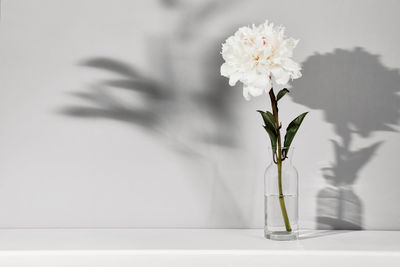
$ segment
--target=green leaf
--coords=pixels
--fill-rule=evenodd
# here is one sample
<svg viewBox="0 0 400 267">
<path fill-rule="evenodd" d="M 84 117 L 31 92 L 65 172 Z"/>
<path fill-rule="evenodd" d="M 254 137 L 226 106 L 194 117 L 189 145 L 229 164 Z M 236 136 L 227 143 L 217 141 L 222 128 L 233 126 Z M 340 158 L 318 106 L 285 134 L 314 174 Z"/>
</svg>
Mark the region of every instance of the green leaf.
<svg viewBox="0 0 400 267">
<path fill-rule="evenodd" d="M 274 122 L 274 117 L 271 112 L 266 112 L 259 110 L 257 110 L 262 116 L 264 123 L 265 123 L 264 128 L 267 132 L 270 138 L 271 144 L 273 151 L 276 151 L 277 147 L 276 148 L 277 138 L 277 131 Z"/>
<path fill-rule="evenodd" d="M 280 90 L 277 95 L 277 101 L 278 101 L 287 93 L 289 93 L 289 90 L 287 88 L 283 88 L 285 89 Z"/>
<path fill-rule="evenodd" d="M 270 138 L 272 150 L 275 152 L 277 149 L 277 136 L 275 132 L 275 131 L 270 128 L 266 126 L 263 126 L 264 128 L 267 132 Z"/>
<path fill-rule="evenodd" d="M 262 112 L 261 114 L 263 117 L 264 122 L 267 124 L 267 122 L 272 125 L 275 129 L 276 131 L 276 124 L 274 115 L 270 112 L 268 111 L 264 112 L 260 111 Z M 259 110 L 258 112 L 260 112 Z"/>
<path fill-rule="evenodd" d="M 303 113 L 294 119 L 288 126 L 286 130 L 286 134 L 285 136 L 283 154 L 285 158 L 287 154 L 290 146 L 301 124 L 304 118 L 307 114 L 309 112 L 304 112 L 306 113 Z"/>
<path fill-rule="evenodd" d="M 270 128 L 274 129 L 275 132 L 277 132 L 276 128 L 275 119 L 272 113 L 268 111 L 265 112 L 260 110 L 257 110 L 261 115 L 266 126 L 268 126 Z"/>
</svg>

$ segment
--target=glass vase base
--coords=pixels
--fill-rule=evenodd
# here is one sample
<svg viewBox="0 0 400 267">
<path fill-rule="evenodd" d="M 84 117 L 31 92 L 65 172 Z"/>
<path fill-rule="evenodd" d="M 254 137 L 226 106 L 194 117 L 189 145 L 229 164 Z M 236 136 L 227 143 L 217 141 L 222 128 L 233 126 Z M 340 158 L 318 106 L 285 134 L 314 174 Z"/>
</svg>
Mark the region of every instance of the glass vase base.
<svg viewBox="0 0 400 267">
<path fill-rule="evenodd" d="M 264 233 L 266 239 L 268 239 L 278 241 L 286 241 L 297 240 L 298 238 L 298 232 L 296 231 L 291 232 L 283 231 L 272 231 L 274 232 L 269 231 Z"/>
</svg>

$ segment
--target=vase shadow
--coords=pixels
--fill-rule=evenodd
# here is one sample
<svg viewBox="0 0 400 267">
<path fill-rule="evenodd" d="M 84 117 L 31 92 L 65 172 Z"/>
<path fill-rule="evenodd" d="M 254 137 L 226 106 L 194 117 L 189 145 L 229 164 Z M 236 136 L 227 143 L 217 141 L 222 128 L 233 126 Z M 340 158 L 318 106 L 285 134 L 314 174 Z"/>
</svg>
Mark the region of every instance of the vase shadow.
<svg viewBox="0 0 400 267">
<path fill-rule="evenodd" d="M 313 109 L 322 110 L 326 121 L 332 124 L 335 132 L 339 138 L 338 141 L 331 140 L 334 150 L 334 162 L 321 170 L 326 184 L 317 194 L 316 198 L 317 206 L 316 225 L 318 229 L 353 230 L 363 229 L 363 217 L 365 208 L 362 200 L 353 189 L 354 184 L 360 180 L 360 172 L 371 160 L 377 152 L 383 141 L 378 141 L 363 147 L 354 145 L 359 138 L 369 140 L 372 133 L 377 131 L 396 132 L 394 125 L 397 125 L 400 115 L 400 96 L 400 76 L 398 70 L 385 67 L 379 60 L 379 56 L 368 53 L 365 49 L 357 47 L 351 50 L 335 49 L 332 53 L 316 54 L 308 58 L 303 64 L 303 77 L 293 82 L 294 89 L 291 94 L 293 101 Z"/>
<path fill-rule="evenodd" d="M 361 230 L 363 223 L 363 205 L 361 200 L 355 193 L 352 186 L 355 182 L 359 171 L 372 157 L 382 143 L 381 141 L 355 151 L 349 151 L 348 148 L 343 147 L 335 141 L 331 141 L 334 143 L 336 160 L 332 167 L 323 168 L 324 177 L 329 185 L 318 192 L 317 199 L 317 228 L 322 229 L 351 230 Z"/>
</svg>

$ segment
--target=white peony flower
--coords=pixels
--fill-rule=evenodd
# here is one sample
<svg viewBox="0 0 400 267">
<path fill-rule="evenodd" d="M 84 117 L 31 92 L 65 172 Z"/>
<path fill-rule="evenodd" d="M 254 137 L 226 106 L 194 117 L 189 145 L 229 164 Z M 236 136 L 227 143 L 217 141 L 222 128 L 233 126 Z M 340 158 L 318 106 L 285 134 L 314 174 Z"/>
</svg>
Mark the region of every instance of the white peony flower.
<svg viewBox="0 0 400 267">
<path fill-rule="evenodd" d="M 229 78 L 229 84 L 233 86 L 239 81 L 243 83 L 243 95 L 246 100 L 250 100 L 251 96 L 253 97 L 262 95 L 264 91 L 268 91 L 272 85 L 272 79 L 278 84 L 284 85 L 288 83 L 289 79 L 301 78 L 301 68 L 299 64 L 292 60 L 293 50 L 299 41 L 292 38 L 286 38 L 284 33 L 285 27 L 276 27 L 271 23 L 266 22 L 258 26 L 252 25 L 252 27 L 240 27 L 235 34 L 227 39 L 222 46 L 222 56 L 225 61 L 221 67 L 221 75 Z"/>
</svg>

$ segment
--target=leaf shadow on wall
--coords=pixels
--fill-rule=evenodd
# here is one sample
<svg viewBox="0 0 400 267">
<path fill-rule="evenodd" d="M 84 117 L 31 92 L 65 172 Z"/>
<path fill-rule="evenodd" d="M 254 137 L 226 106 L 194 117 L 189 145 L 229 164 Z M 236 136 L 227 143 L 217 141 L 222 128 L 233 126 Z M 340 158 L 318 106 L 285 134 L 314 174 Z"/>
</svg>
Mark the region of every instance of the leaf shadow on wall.
<svg viewBox="0 0 400 267">
<path fill-rule="evenodd" d="M 136 63 L 114 58 L 96 57 L 84 59 L 79 65 L 101 71 L 108 76 L 116 77 L 106 80 L 98 80 L 84 91 L 72 93 L 75 97 L 86 102 L 82 104 L 73 104 L 60 109 L 63 115 L 79 118 L 96 119 L 105 119 L 122 122 L 130 125 L 136 130 L 140 129 L 155 136 L 154 140 L 163 146 L 167 146 L 170 150 L 194 159 L 195 164 L 204 163 L 207 168 L 192 175 L 203 179 L 193 179 L 193 185 L 199 193 L 201 199 L 205 193 L 210 195 L 210 227 L 246 227 L 246 210 L 241 209 L 240 196 L 233 185 L 240 184 L 242 177 L 227 177 L 219 163 L 220 155 L 231 154 L 239 146 L 238 127 L 234 112 L 237 107 L 237 100 L 241 99 L 240 94 L 233 94 L 225 78 L 219 75 L 219 69 L 223 59 L 219 55 L 222 41 L 208 36 L 208 24 L 212 17 L 218 18 L 222 12 L 226 12 L 240 1 L 234 0 L 213 0 L 195 3 L 177 0 L 159 0 L 160 4 L 167 9 L 175 9 L 179 22 L 170 34 L 161 34 L 147 36 L 143 41 L 146 47 L 143 52 L 147 61 L 152 63 L 152 71 L 142 71 L 137 68 Z M 129 94 L 122 101 L 118 94 L 122 90 Z M 211 194 L 206 180 L 211 179 Z M 232 25 L 232 32 L 236 25 Z"/>
<path fill-rule="evenodd" d="M 190 90 L 190 88 L 175 88 L 172 81 L 162 81 L 157 75 L 149 76 L 133 67 L 128 63 L 112 58 L 96 57 L 83 60 L 78 65 L 102 71 L 116 78 L 100 79 L 96 81 L 84 91 L 72 93 L 72 96 L 86 102 L 63 107 L 57 111 L 63 115 L 84 119 L 103 119 L 123 122 L 134 127 L 142 129 L 154 135 L 157 141 L 183 156 L 193 158 L 198 162 L 203 161 L 210 166 L 214 176 L 212 207 L 213 213 L 216 217 L 212 223 L 216 227 L 220 227 L 229 223 L 231 227 L 240 227 L 245 225 L 245 219 L 234 194 L 221 177 L 216 164 L 209 155 L 204 154 L 204 147 L 209 148 L 225 149 L 229 150 L 237 146 L 237 137 L 232 130 L 237 126 L 232 111 L 235 107 L 234 94 L 225 94 L 231 89 L 223 77 L 218 75 L 222 59 L 215 56 L 220 45 L 217 41 L 211 45 L 212 57 L 204 62 L 206 81 L 202 90 Z M 122 91 L 128 92 L 128 97 L 121 98 L 117 94 Z M 172 68 L 167 64 L 162 69 L 166 71 Z M 223 197 L 218 197 L 222 193 Z"/>
<path fill-rule="evenodd" d="M 178 0 L 159 0 L 160 4 L 167 9 L 176 9 L 180 22 L 171 36 L 149 37 L 144 41 L 147 45 L 143 52 L 148 56 L 148 61 L 153 63 L 153 69 L 159 69 L 149 74 L 139 70 L 130 63 L 113 58 L 105 57 L 96 57 L 85 59 L 78 65 L 103 70 L 115 75 L 120 78 L 99 81 L 92 85 L 88 92 L 77 92 L 72 95 L 89 102 L 92 106 L 71 106 L 61 109 L 62 114 L 79 117 L 112 119 L 142 126 L 146 129 L 165 137 L 171 141 L 177 150 L 196 155 L 198 150 L 192 141 L 181 142 L 181 138 L 172 133 L 177 130 L 167 124 L 183 120 L 187 123 L 195 112 L 187 114 L 186 118 L 181 113 L 187 113 L 186 107 L 193 109 L 201 114 L 203 121 L 197 121 L 196 124 L 204 124 L 202 128 L 196 129 L 193 135 L 196 143 L 204 143 L 224 147 L 235 147 L 237 142 L 236 137 L 232 133 L 235 128 L 235 120 L 232 112 L 234 105 L 232 100 L 233 94 L 226 93 L 230 88 L 225 79 L 219 75 L 219 68 L 223 62 L 220 52 L 222 40 L 211 40 L 204 43 L 203 36 L 198 34 L 204 28 L 204 24 L 213 16 L 218 16 L 222 10 L 227 11 L 227 2 L 230 9 L 238 0 L 212 0 L 196 5 Z M 136 101 L 124 102 L 115 97 L 116 89 L 122 89 L 131 92 Z M 201 90 L 192 90 L 200 80 L 192 81 L 193 74 L 197 69 L 188 67 L 192 65 L 199 66 L 203 76 L 201 80 Z M 194 51 L 201 52 L 205 43 L 206 54 L 196 58 L 190 58 Z M 188 88 L 183 88 L 179 81 L 173 81 L 177 79 L 190 81 Z M 178 67 L 181 59 L 187 60 L 184 69 Z M 192 142 L 192 146 L 187 145 Z"/>
<path fill-rule="evenodd" d="M 335 156 L 335 162 L 329 167 L 322 169 L 323 176 L 328 185 L 319 191 L 317 198 L 317 216 L 316 221 L 318 229 L 331 229 L 354 230 L 363 229 L 363 204 L 359 196 L 354 193 L 353 186 L 359 178 L 359 172 L 375 155 L 383 141 L 376 142 L 364 147 L 356 149 L 352 148 L 352 143 L 356 137 L 368 138 L 374 131 L 397 131 L 390 125 L 397 125 L 400 115 L 400 101 L 399 94 L 400 76 L 398 70 L 388 68 L 382 65 L 377 55 L 370 54 L 362 48 L 357 47 L 352 50 L 336 49 L 331 53 L 323 54 L 316 54 L 308 58 L 303 64 L 303 77 L 292 83 L 295 89 L 291 93 L 292 99 L 296 102 L 314 109 L 318 109 L 323 111 L 326 121 L 333 124 L 335 132 L 340 138 L 340 142 L 332 140 Z"/>
<path fill-rule="evenodd" d="M 123 62 L 109 58 L 97 57 L 99 58 L 92 58 L 79 63 L 82 66 L 96 68 L 116 74 L 120 78 L 106 80 L 97 82 L 91 85 L 86 92 L 74 92 L 72 95 L 83 100 L 87 101 L 89 105 L 76 105 L 63 108 L 61 112 L 66 115 L 85 118 L 96 118 L 111 119 L 142 126 L 153 129 L 158 122 L 156 114 L 156 110 L 149 110 L 129 105 L 122 101 L 112 94 L 110 88 L 126 90 L 133 92 L 138 92 L 150 106 L 154 102 L 166 102 L 171 96 L 167 90 L 154 80 L 149 79 L 127 64 Z"/>
<path fill-rule="evenodd" d="M 86 91 L 72 93 L 73 96 L 87 102 L 87 104 L 70 105 L 62 108 L 58 111 L 62 114 L 74 117 L 98 119 L 109 119 L 124 122 L 136 126 L 140 126 L 147 130 L 170 139 L 176 142 L 176 150 L 197 153 L 195 147 L 189 148 L 173 136 L 176 128 L 170 129 L 169 123 L 176 125 L 190 121 L 191 111 L 187 111 L 186 117 L 179 112 L 188 105 L 197 105 L 196 110 L 204 112 L 203 116 L 212 121 L 219 126 L 213 134 L 204 129 L 197 128 L 194 134 L 195 142 L 211 143 L 213 145 L 231 147 L 236 145 L 235 136 L 224 128 L 234 127 L 234 119 L 231 112 L 233 108 L 231 99 L 225 94 L 228 89 L 222 77 L 211 79 L 201 92 L 192 92 L 189 88 L 186 92 L 178 91 L 172 87 L 171 83 L 159 81 L 140 72 L 128 64 L 119 60 L 111 58 L 96 57 L 83 60 L 79 65 L 106 71 L 119 77 L 94 82 Z M 130 93 L 128 99 L 125 95 L 121 98 L 118 94 L 121 90 Z M 222 64 L 218 58 L 216 65 Z"/>
</svg>

